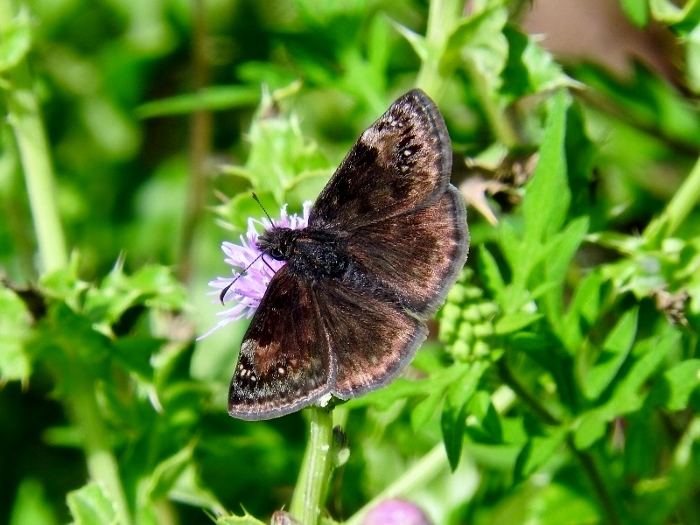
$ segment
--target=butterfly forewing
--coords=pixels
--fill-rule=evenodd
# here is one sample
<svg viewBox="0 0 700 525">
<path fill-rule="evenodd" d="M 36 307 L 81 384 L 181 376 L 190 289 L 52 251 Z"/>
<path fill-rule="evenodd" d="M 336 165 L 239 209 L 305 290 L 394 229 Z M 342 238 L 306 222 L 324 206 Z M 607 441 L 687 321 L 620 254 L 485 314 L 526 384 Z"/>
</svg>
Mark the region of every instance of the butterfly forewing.
<svg viewBox="0 0 700 525">
<path fill-rule="evenodd" d="M 320 228 L 331 228 L 350 231 L 367 224 L 400 214 L 420 206 L 432 198 L 442 193 L 449 183 L 452 157 L 449 137 L 443 119 L 433 102 L 421 90 L 413 90 L 401 97 L 369 128 L 358 139 L 314 204 L 309 221 L 310 226 Z"/>
<path fill-rule="evenodd" d="M 335 376 L 335 365 L 319 315 L 318 305 L 310 285 L 283 266 L 272 279 L 244 337 L 234 375 L 229 390 L 229 413 L 235 417 L 251 420 L 267 419 L 287 414 L 309 404 L 329 391 Z"/>
</svg>

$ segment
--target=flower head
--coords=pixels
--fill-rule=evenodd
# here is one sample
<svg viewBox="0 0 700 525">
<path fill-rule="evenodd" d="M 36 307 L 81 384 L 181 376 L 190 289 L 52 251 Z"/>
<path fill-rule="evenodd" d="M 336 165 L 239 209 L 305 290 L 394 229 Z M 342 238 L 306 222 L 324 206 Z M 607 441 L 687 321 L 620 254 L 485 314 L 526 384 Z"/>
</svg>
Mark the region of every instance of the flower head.
<svg viewBox="0 0 700 525">
<path fill-rule="evenodd" d="M 303 213 L 301 217 L 296 214 L 289 215 L 286 210 L 286 205 L 281 208 L 279 220 L 264 219 L 259 220 L 249 219 L 247 233 L 240 236 L 240 245 L 224 241 L 221 248 L 226 256 L 225 262 L 233 266 L 233 277 L 219 277 L 208 284 L 217 290 L 209 294 L 216 295 L 215 303 L 222 299 L 224 303 L 234 301 L 234 306 L 216 314 L 221 318 L 213 328 L 197 339 L 202 339 L 222 327 L 236 320 L 251 317 L 259 305 L 270 281 L 274 275 L 285 263 L 268 257 L 263 260 L 262 253 L 257 245 L 259 235 L 258 226 L 267 231 L 274 226 L 295 229 L 301 229 L 307 226 L 312 203 L 308 201 L 303 204 Z M 224 290 L 230 286 L 224 295 L 220 297 Z"/>
<path fill-rule="evenodd" d="M 369 511 L 365 518 L 363 525 L 431 525 L 430 521 L 422 509 L 413 503 L 400 499 L 389 499 L 380 503 Z"/>
</svg>

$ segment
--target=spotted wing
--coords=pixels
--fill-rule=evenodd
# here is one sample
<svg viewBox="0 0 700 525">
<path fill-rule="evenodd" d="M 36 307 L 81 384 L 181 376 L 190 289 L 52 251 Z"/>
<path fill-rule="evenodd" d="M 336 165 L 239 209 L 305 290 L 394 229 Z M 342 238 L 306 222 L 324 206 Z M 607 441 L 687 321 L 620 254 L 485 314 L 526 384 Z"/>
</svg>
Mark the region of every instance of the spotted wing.
<svg viewBox="0 0 700 525">
<path fill-rule="evenodd" d="M 452 161 L 452 154 L 449 136 L 441 114 L 435 105 L 425 93 L 417 89 L 409 92 L 393 103 L 386 113 L 360 136 L 316 201 L 311 211 L 309 226 L 318 229 L 326 228 L 348 231 L 418 208 L 445 191 L 449 183 Z"/>
<path fill-rule="evenodd" d="M 319 308 L 311 286 L 297 277 L 285 266 L 279 270 L 271 281 L 244 337 L 235 372 L 230 385 L 228 410 L 231 416 L 247 420 L 259 420 L 275 418 L 299 410 L 330 391 L 335 375 L 336 365 L 330 352 L 319 314 Z"/>
</svg>

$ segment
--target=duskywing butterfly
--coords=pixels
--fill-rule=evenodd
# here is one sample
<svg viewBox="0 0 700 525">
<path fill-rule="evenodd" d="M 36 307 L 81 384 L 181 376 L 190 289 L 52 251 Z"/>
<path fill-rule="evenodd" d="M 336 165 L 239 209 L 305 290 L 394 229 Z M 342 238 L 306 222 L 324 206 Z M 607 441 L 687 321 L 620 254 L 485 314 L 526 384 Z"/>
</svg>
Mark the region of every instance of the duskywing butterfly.
<svg viewBox="0 0 700 525">
<path fill-rule="evenodd" d="M 448 132 L 439 110 L 427 95 L 416 88 L 395 101 L 385 114 L 360 136 L 313 205 L 306 229 L 293 229 L 273 226 L 258 237 L 257 246 L 265 257 L 286 262 L 273 276 L 245 335 L 229 392 L 229 414 L 244 420 L 260 420 L 278 417 L 301 409 L 329 393 L 345 401 L 390 383 L 406 366 L 428 334 L 425 322 L 440 307 L 466 261 L 469 243 L 465 205 L 457 189 L 450 184 L 452 153 Z"/>
</svg>

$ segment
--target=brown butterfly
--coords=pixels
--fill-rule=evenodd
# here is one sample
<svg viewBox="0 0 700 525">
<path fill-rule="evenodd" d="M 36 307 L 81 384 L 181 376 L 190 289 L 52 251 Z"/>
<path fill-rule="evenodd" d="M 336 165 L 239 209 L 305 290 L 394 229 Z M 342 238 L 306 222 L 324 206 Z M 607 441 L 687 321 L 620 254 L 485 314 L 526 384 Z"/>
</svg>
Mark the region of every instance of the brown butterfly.
<svg viewBox="0 0 700 525">
<path fill-rule="evenodd" d="M 229 392 L 229 414 L 245 420 L 266 420 L 294 412 L 329 394 L 346 401 L 388 384 L 406 367 L 429 332 L 425 323 L 441 305 L 467 259 L 469 236 L 464 202 L 458 190 L 450 184 L 452 157 L 450 138 L 439 110 L 426 94 L 416 88 L 395 101 L 385 114 L 360 136 L 313 205 L 306 229 L 292 229 L 274 226 L 258 237 L 257 246 L 264 256 L 286 263 L 274 275 L 246 332 Z"/>
</svg>

